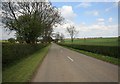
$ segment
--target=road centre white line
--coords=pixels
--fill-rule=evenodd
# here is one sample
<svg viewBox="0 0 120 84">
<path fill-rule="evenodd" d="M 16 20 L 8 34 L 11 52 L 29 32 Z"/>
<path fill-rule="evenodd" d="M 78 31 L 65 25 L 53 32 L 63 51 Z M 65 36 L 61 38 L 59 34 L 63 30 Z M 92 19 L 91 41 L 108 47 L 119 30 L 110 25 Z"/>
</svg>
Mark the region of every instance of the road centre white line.
<svg viewBox="0 0 120 84">
<path fill-rule="evenodd" d="M 73 63 L 74 60 L 68 56 L 66 57 L 71 60 Z"/>
</svg>

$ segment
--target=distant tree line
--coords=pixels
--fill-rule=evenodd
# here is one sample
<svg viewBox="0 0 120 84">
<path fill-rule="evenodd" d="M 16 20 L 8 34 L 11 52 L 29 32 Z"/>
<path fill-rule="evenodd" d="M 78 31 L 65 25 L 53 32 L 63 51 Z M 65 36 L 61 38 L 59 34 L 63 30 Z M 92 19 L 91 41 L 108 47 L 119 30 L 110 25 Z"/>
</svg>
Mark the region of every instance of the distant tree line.
<svg viewBox="0 0 120 84">
<path fill-rule="evenodd" d="M 32 44 L 36 43 L 38 40 L 38 38 L 42 38 L 42 42 L 49 42 L 53 39 L 51 37 L 53 29 L 52 27 L 58 25 L 56 24 L 61 24 L 64 19 L 61 15 L 59 10 L 56 7 L 52 6 L 51 2 L 2 2 L 2 23 L 6 24 L 5 25 L 4 28 L 9 29 L 11 31 L 16 31 L 16 37 L 19 42 L 23 42 L 23 41 L 29 44 L 31 43 Z"/>
</svg>

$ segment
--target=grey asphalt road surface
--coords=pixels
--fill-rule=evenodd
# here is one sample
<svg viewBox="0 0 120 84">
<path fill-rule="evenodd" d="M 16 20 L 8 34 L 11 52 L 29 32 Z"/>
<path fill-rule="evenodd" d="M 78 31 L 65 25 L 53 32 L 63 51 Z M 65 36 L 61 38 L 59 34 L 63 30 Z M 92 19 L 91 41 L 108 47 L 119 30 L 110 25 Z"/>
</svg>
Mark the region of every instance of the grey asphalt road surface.
<svg viewBox="0 0 120 84">
<path fill-rule="evenodd" d="M 85 55 L 79 53 L 68 49 L 60 46 L 56 44 L 52 43 L 52 45 L 47 55 L 43 61 L 43 62 L 38 69 L 36 73 L 33 77 L 31 81 L 32 82 L 118 82 L 118 66 L 102 61 Z"/>
</svg>

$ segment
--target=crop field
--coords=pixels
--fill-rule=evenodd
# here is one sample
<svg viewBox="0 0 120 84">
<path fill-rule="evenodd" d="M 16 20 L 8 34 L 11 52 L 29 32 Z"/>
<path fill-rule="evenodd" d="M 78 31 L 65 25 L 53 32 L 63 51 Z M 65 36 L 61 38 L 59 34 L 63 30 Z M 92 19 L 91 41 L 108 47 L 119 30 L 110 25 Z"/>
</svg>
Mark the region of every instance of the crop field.
<svg viewBox="0 0 120 84">
<path fill-rule="evenodd" d="M 118 45 L 120 42 L 118 42 L 118 38 L 116 37 L 113 38 L 93 38 L 89 39 L 91 38 L 85 39 L 75 39 L 73 42 L 73 44 L 88 45 L 95 45 L 108 46 L 120 46 Z M 66 38 L 65 43 L 70 44 L 72 43 L 70 39 L 67 39 Z"/>
</svg>

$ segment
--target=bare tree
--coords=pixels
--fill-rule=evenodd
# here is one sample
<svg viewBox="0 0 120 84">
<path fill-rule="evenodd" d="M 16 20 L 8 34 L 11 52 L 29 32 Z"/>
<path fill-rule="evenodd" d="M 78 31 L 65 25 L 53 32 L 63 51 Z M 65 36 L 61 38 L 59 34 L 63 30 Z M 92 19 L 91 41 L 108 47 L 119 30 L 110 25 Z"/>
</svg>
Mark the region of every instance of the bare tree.
<svg viewBox="0 0 120 84">
<path fill-rule="evenodd" d="M 57 44 L 60 39 L 60 35 L 58 31 L 55 35 L 55 41 Z"/>
<path fill-rule="evenodd" d="M 60 41 L 63 42 L 64 42 L 64 38 L 65 38 L 63 33 L 61 33 L 60 37 Z"/>
<path fill-rule="evenodd" d="M 78 32 L 75 28 L 74 26 L 70 25 L 70 27 L 67 27 L 67 31 L 69 34 L 71 38 L 71 42 L 73 42 L 73 41 L 75 37 L 75 36 Z"/>
</svg>

